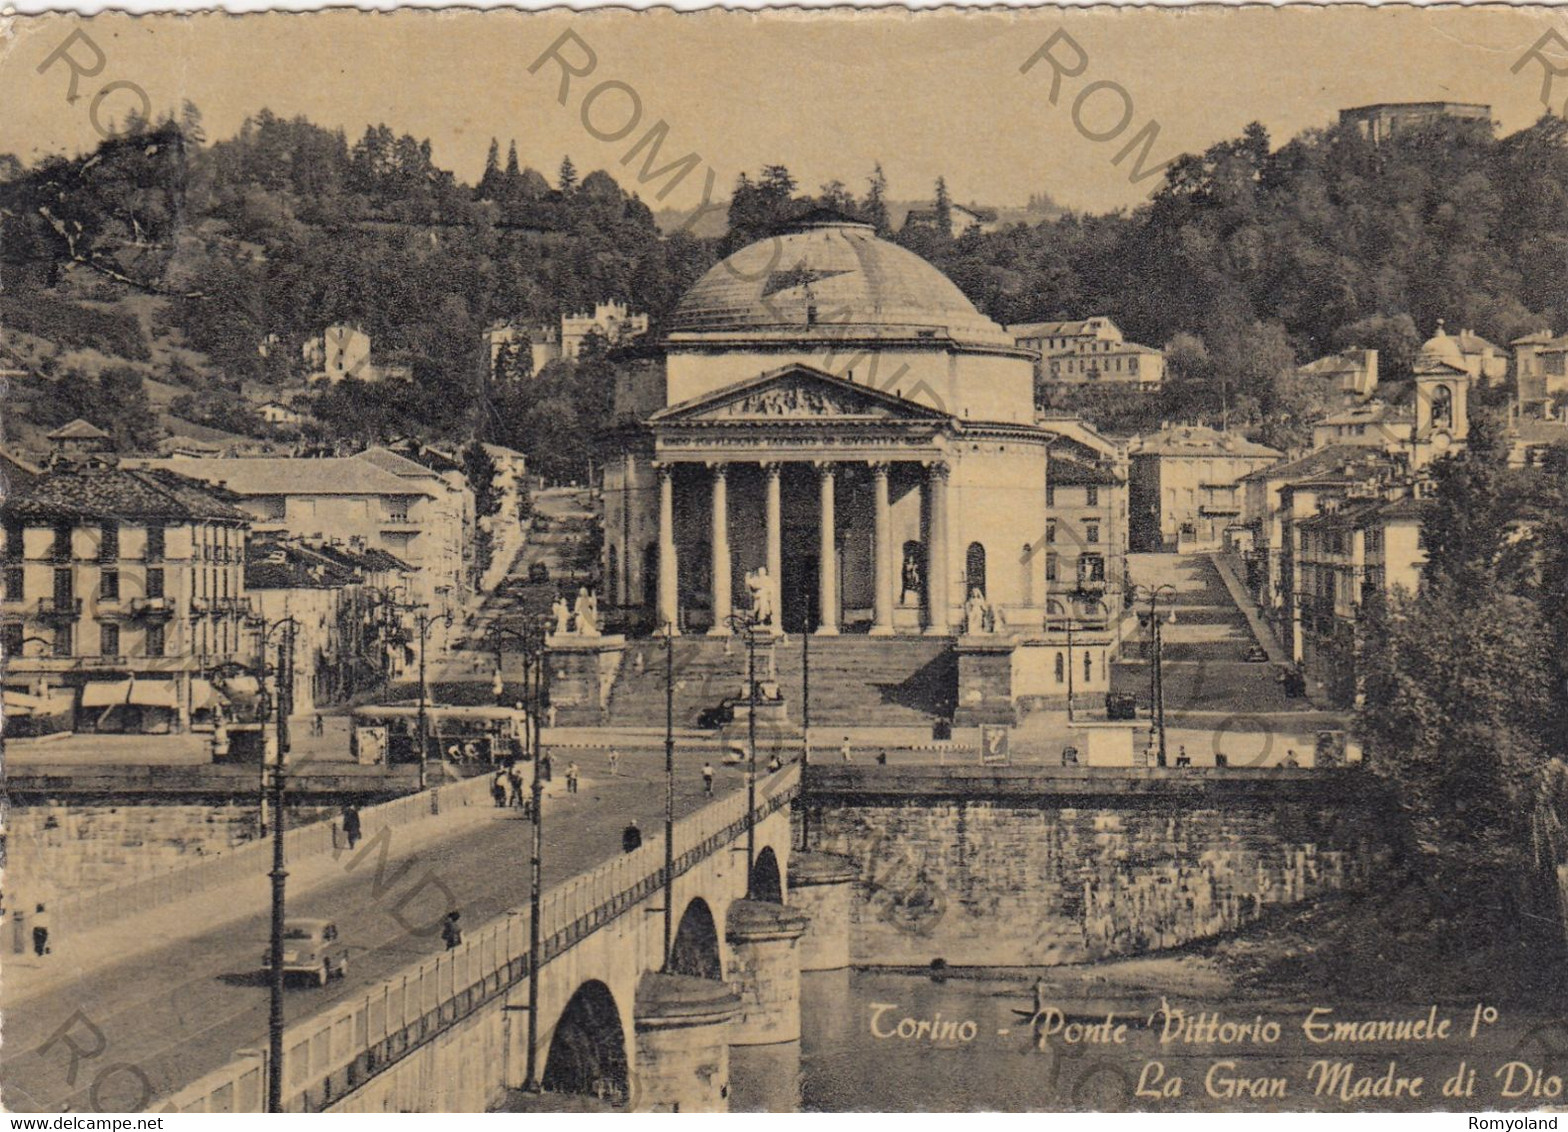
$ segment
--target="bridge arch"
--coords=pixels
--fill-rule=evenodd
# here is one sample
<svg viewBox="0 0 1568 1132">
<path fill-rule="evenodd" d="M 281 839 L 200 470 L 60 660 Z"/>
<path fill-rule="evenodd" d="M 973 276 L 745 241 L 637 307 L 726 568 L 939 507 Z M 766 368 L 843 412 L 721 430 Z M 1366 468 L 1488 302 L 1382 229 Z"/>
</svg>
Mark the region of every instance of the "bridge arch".
<svg viewBox="0 0 1568 1132">
<path fill-rule="evenodd" d="M 589 980 L 579 987 L 568 1002 L 555 1026 L 542 1078 L 542 1087 L 549 1092 L 586 1094 L 622 1103 L 629 1097 L 629 1072 L 625 1036 L 620 1012 L 610 988 L 600 980 Z"/>
<path fill-rule="evenodd" d="M 689 902 L 681 918 L 672 944 L 669 969 L 673 973 L 718 980 L 723 980 L 723 967 L 719 936 L 711 907 L 705 899 L 698 897 Z"/>
<path fill-rule="evenodd" d="M 784 902 L 782 873 L 777 856 L 771 846 L 765 846 L 760 849 L 752 868 L 748 890 L 752 899 L 779 904 Z"/>
</svg>

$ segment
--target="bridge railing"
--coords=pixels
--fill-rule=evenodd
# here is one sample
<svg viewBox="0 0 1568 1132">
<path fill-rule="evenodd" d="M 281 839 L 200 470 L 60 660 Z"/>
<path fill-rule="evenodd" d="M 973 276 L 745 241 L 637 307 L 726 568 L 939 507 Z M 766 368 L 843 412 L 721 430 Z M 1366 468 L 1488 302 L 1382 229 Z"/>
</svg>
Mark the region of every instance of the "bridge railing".
<svg viewBox="0 0 1568 1132">
<path fill-rule="evenodd" d="M 273 851 L 270 839 L 261 839 L 135 879 L 61 897 L 52 902 L 52 910 L 63 929 L 75 935 L 124 917 L 266 875 Z M 490 803 L 489 777 L 483 775 L 365 808 L 360 814 L 364 836 L 373 837 L 383 828 L 396 830 L 451 809 Z M 323 820 L 284 831 L 285 853 L 289 862 L 301 862 L 337 849 L 335 821 Z"/>
<path fill-rule="evenodd" d="M 365 994 L 288 1028 L 284 1034 L 285 1070 L 284 1108 L 291 1111 L 321 1111 L 427 1040 L 529 977 L 529 915 L 523 911 L 508 913 L 469 934 L 460 946 L 413 964 Z M 663 884 L 663 833 L 648 838 L 639 849 L 616 857 L 549 890 L 541 899 L 541 962 L 553 960 L 584 937 L 636 905 Z M 264 1056 L 256 1050 L 205 1076 L 153 1108 L 167 1112 L 261 1111 L 265 1101 Z M 674 823 L 674 841 L 677 875 L 745 833 L 746 794 L 737 791 Z M 758 782 L 758 822 L 786 805 L 799 789 L 800 771 L 793 765 Z"/>
</svg>

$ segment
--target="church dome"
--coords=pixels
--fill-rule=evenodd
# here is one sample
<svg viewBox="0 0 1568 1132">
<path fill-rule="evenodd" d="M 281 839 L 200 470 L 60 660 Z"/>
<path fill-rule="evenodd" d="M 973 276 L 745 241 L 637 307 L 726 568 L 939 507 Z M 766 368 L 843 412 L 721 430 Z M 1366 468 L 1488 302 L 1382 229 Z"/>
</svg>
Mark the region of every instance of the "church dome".
<svg viewBox="0 0 1568 1132">
<path fill-rule="evenodd" d="M 1439 319 L 1435 335 L 1425 342 L 1418 353 L 1418 359 L 1425 361 L 1442 362 L 1457 368 L 1464 368 L 1464 358 L 1458 342 L 1445 332 L 1443 320 Z"/>
<path fill-rule="evenodd" d="M 670 335 L 746 334 L 850 340 L 862 338 L 932 338 L 990 347 L 1014 347 L 1014 342 L 1001 326 L 981 314 L 949 278 L 927 261 L 897 245 L 877 237 L 871 225 L 833 218 L 807 219 L 784 233 L 744 246 L 708 271 L 686 294 L 667 323 Z"/>
</svg>

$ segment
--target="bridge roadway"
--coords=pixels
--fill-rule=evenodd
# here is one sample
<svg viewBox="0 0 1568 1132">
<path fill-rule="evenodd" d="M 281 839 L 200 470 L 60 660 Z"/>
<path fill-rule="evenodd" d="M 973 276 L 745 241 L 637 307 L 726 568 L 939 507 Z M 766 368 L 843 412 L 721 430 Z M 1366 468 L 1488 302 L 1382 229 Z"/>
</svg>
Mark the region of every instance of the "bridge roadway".
<svg viewBox="0 0 1568 1132">
<path fill-rule="evenodd" d="M 268 936 L 269 912 L 261 907 L 245 918 L 206 929 L 171 923 L 168 943 L 127 960 L 97 964 L 77 981 L 4 1006 L 5 1041 L 0 1053 L 0 1076 L 6 1108 L 18 1111 L 122 1111 L 141 1108 L 232 1060 L 237 1049 L 265 1047 L 268 999 L 258 964 Z M 443 947 L 434 926 L 446 908 L 448 891 L 471 929 L 528 902 L 530 827 L 515 810 L 497 810 L 493 820 L 407 854 L 389 840 L 385 869 L 379 878 L 376 855 L 341 858 L 342 874 L 289 901 L 289 915 L 334 917 L 351 949 L 348 976 L 323 988 L 290 985 L 285 1012 L 290 1025 L 357 995 Z M 648 751 L 621 754 L 618 777 L 609 777 L 602 752 L 577 757 L 586 779 L 580 792 L 546 802 L 544 881 L 547 889 L 619 853 L 621 830 L 634 816 L 650 836 L 663 827 L 663 757 Z M 690 814 L 707 802 L 695 766 L 687 765 L 677 783 L 677 814 Z M 744 786 L 741 770 L 720 766 L 715 793 L 727 794 Z M 558 778 L 573 755 L 566 753 L 556 759 Z"/>
</svg>

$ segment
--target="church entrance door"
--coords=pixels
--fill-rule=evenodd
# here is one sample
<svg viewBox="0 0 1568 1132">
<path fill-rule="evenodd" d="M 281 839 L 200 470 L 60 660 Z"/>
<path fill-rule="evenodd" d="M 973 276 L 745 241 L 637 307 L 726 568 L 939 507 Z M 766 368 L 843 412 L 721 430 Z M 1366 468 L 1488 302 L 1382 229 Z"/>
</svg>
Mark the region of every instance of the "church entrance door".
<svg viewBox="0 0 1568 1132">
<path fill-rule="evenodd" d="M 818 623 L 817 609 L 818 595 L 818 559 L 816 555 L 802 554 L 791 554 L 786 551 L 782 561 L 782 577 L 780 591 L 783 627 L 786 633 L 801 633 L 814 629 Z"/>
</svg>

